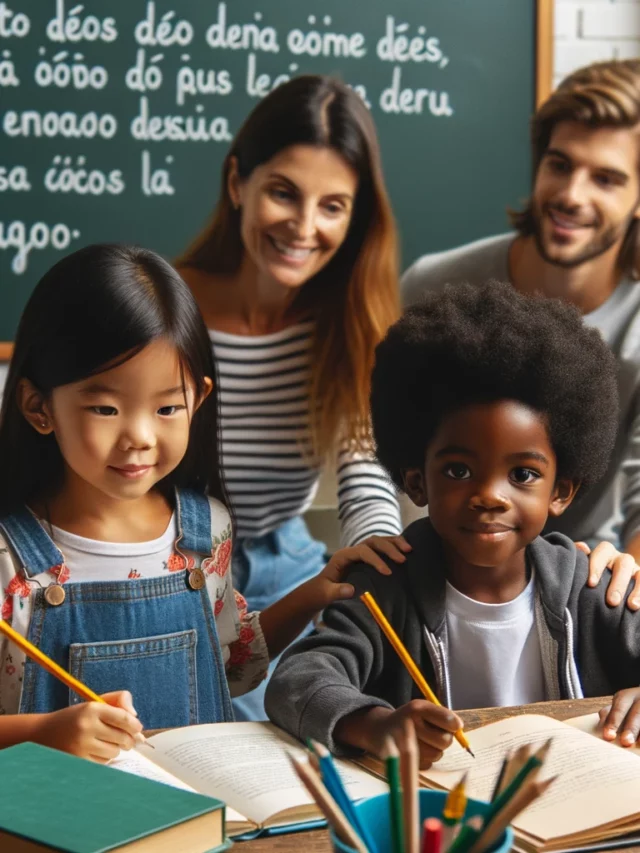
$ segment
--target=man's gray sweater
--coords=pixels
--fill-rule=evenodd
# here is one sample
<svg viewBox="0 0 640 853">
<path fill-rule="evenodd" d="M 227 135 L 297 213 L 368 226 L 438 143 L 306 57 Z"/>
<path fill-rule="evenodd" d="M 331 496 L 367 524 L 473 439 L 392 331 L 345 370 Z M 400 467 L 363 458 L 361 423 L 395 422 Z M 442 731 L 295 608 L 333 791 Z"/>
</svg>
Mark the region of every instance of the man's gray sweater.
<svg viewBox="0 0 640 853">
<path fill-rule="evenodd" d="M 341 752 L 332 735 L 336 724 L 345 715 L 373 705 L 396 708 L 421 695 L 358 596 L 365 590 L 371 592 L 443 704 L 450 705 L 445 600 L 445 564 L 440 541 L 427 518 L 410 524 L 404 534 L 413 548 L 402 567 L 394 565 L 392 575 L 384 576 L 365 564 L 355 564 L 344 579 L 356 586 L 356 597 L 327 608 L 322 627 L 287 650 L 267 687 L 265 706 L 271 720 L 300 740 L 310 736 Z M 562 533 L 537 538 L 526 550 L 536 580 L 536 623 L 543 660 L 546 699 L 604 695 L 640 684 L 640 613 L 631 612 L 623 605 L 612 609 L 605 604 L 606 576 L 595 589 L 586 587 L 588 560 Z"/>
</svg>

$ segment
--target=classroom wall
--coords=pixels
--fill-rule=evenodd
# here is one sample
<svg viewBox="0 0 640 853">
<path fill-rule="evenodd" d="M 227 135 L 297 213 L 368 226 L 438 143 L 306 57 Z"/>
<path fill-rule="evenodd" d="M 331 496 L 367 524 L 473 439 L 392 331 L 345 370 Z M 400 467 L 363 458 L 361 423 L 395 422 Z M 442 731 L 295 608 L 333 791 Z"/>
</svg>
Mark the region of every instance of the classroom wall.
<svg viewBox="0 0 640 853">
<path fill-rule="evenodd" d="M 615 58 L 631 58 L 640 57 L 640 0 L 555 0 L 555 30 L 554 83 L 556 84 L 568 73 L 591 62 Z"/>
</svg>

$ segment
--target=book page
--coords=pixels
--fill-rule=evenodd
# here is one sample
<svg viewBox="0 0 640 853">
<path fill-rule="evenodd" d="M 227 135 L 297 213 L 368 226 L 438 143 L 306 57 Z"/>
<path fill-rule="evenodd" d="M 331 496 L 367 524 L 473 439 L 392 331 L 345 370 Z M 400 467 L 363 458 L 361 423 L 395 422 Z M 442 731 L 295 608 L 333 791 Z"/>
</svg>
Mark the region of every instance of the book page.
<svg viewBox="0 0 640 853">
<path fill-rule="evenodd" d="M 579 730 L 603 740 L 602 733 L 602 729 L 599 724 L 599 716 L 597 712 L 568 719 L 563 722 Z M 607 743 L 611 743 L 637 755 L 640 755 L 640 746 L 628 747 L 623 747 L 620 743 L 619 738 L 613 741 L 607 741 Z"/>
<path fill-rule="evenodd" d="M 135 748 L 129 751 L 121 750 L 118 756 L 109 762 L 108 766 L 146 778 L 196 793 L 195 789 L 161 768 Z M 146 749 L 142 745 L 140 749 Z"/>
<path fill-rule="evenodd" d="M 149 739 L 155 747 L 153 761 L 200 792 L 221 799 L 233 809 L 260 826 L 279 813 L 297 807 L 308 807 L 313 801 L 289 764 L 285 751 L 290 751 L 302 757 L 305 753 L 299 743 L 269 723 L 223 723 L 196 726 L 164 732 Z M 335 761 L 350 797 L 354 800 L 374 796 L 387 790 L 386 784 L 347 762 Z"/>
<path fill-rule="evenodd" d="M 627 750 L 619 749 L 554 719 L 535 714 L 511 717 L 465 733 L 476 756 L 475 761 L 455 742 L 440 762 L 420 775 L 427 782 L 448 789 L 459 779 L 461 771 L 469 770 L 468 795 L 485 801 L 490 798 L 503 758 L 507 752 L 523 744 L 530 744 L 537 750 L 548 738 L 553 737 L 553 743 L 539 778 L 543 779 L 559 774 L 559 778 L 541 799 L 536 802 L 512 822 L 515 827 L 543 840 L 586 831 L 610 823 L 623 821 L 639 813 L 640 760 Z"/>
<path fill-rule="evenodd" d="M 109 762 L 110 767 L 127 772 L 165 784 L 198 794 L 197 790 L 165 770 L 134 748 L 129 751 L 121 750 L 118 756 Z M 241 824 L 248 824 L 244 816 L 227 807 L 225 811 L 226 821 Z M 142 744 L 138 749 L 148 751 Z"/>
<path fill-rule="evenodd" d="M 125 750 L 121 749 L 116 758 L 112 758 L 108 765 L 118 770 L 122 770 L 126 773 L 132 773 L 136 776 L 142 776 L 146 779 L 151 779 L 155 782 L 161 782 L 165 785 L 171 785 L 175 788 L 181 788 L 186 791 L 191 791 L 195 794 L 199 793 L 195 789 L 188 785 L 147 758 L 136 749 Z M 141 744 L 140 749 L 146 749 Z"/>
</svg>

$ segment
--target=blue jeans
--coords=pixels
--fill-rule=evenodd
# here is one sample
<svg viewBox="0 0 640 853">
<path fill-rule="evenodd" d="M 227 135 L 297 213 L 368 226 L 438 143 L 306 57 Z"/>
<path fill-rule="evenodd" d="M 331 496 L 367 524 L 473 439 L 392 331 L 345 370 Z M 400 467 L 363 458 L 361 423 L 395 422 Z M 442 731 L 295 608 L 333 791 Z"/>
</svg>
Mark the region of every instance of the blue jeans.
<svg viewBox="0 0 640 853">
<path fill-rule="evenodd" d="M 261 537 L 236 540 L 233 553 L 233 576 L 234 586 L 246 599 L 250 611 L 263 610 L 321 571 L 327 560 L 325 545 L 312 538 L 303 519 L 296 517 L 284 523 L 274 531 Z M 270 663 L 269 674 L 257 689 L 232 700 L 235 719 L 241 721 L 267 720 L 264 708 L 264 695 L 268 679 L 277 663 L 276 659 Z M 313 628 L 310 624 L 304 633 L 308 633 Z"/>
</svg>

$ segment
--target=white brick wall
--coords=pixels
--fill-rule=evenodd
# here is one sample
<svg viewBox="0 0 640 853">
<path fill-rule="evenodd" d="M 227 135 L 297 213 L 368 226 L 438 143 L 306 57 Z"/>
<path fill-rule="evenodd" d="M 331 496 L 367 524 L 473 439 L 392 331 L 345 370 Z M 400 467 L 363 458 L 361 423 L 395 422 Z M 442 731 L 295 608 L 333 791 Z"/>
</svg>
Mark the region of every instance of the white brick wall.
<svg viewBox="0 0 640 853">
<path fill-rule="evenodd" d="M 616 58 L 629 58 L 640 57 L 640 0 L 555 0 L 555 39 L 554 82 L 558 83 L 565 75 L 578 68 L 594 61 Z"/>
</svg>

